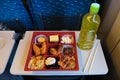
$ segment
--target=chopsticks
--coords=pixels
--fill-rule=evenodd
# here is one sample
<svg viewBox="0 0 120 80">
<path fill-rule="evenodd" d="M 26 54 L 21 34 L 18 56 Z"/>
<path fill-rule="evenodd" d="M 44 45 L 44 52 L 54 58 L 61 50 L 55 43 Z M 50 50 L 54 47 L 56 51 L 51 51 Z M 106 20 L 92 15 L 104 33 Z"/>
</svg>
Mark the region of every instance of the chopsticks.
<svg viewBox="0 0 120 80">
<path fill-rule="evenodd" d="M 89 55 L 86 61 L 85 67 L 83 68 L 83 72 L 91 73 L 90 72 L 91 68 L 93 64 L 95 57 L 95 53 L 96 55 L 100 42 L 100 40 L 95 40 L 94 46 L 93 47 L 89 54 Z"/>
</svg>

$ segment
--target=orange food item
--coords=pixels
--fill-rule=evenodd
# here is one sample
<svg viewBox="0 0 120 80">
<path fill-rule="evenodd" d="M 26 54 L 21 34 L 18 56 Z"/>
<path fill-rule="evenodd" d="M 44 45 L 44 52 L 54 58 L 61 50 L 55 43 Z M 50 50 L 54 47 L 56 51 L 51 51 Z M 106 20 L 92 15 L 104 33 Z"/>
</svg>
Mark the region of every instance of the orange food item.
<svg viewBox="0 0 120 80">
<path fill-rule="evenodd" d="M 57 56 L 58 54 L 57 50 L 54 48 L 50 48 L 50 53 L 53 55 Z"/>
<path fill-rule="evenodd" d="M 43 41 L 42 46 L 40 49 L 40 54 L 45 54 L 46 50 L 46 43 L 44 42 Z"/>
<path fill-rule="evenodd" d="M 36 56 L 40 55 L 40 50 L 38 46 L 34 43 L 33 46 L 33 50 Z"/>
<path fill-rule="evenodd" d="M 43 37 L 39 37 L 38 40 L 39 43 L 45 42 L 45 38 Z"/>
<path fill-rule="evenodd" d="M 46 43 L 44 41 L 41 45 L 40 43 L 41 46 L 36 46 L 38 45 L 34 43 L 33 46 L 33 50 L 36 56 L 39 56 L 41 54 L 45 54 L 46 50 Z"/>
</svg>

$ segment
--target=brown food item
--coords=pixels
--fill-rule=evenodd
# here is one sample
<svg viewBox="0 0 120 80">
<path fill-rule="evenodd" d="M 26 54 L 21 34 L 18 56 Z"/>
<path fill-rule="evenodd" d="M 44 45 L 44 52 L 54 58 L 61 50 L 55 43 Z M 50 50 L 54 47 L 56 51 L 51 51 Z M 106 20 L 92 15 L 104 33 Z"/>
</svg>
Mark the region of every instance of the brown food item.
<svg viewBox="0 0 120 80">
<path fill-rule="evenodd" d="M 40 43 L 41 46 L 38 46 L 38 45 L 34 43 L 33 46 L 33 50 L 36 56 L 39 56 L 41 54 L 45 54 L 46 50 L 46 43 L 44 41 L 41 45 Z"/>
<path fill-rule="evenodd" d="M 40 55 L 40 51 L 41 52 L 38 46 L 34 43 L 33 46 L 33 50 L 36 56 Z"/>
<path fill-rule="evenodd" d="M 50 53 L 53 55 L 57 56 L 58 54 L 57 50 L 54 48 L 50 48 Z"/>
<path fill-rule="evenodd" d="M 62 45 L 60 45 L 57 49 L 59 55 L 61 53 L 62 49 Z"/>
<path fill-rule="evenodd" d="M 45 54 L 46 50 L 46 43 L 44 42 L 43 41 L 42 46 L 40 49 L 41 54 Z"/>
<path fill-rule="evenodd" d="M 64 69 L 74 69 L 76 66 L 76 64 L 74 56 L 69 57 L 71 56 L 61 56 L 60 59 L 60 61 L 58 61 L 58 65 L 59 65 Z"/>
<path fill-rule="evenodd" d="M 38 57 L 33 56 L 33 58 L 32 56 L 29 62 L 28 67 L 28 68 L 32 70 L 43 69 L 44 67 L 44 60 L 42 56 L 36 56 Z"/>
<path fill-rule="evenodd" d="M 62 50 L 62 46 L 61 45 L 57 45 L 57 46 L 49 48 L 50 54 L 51 54 L 55 56 L 59 55 L 60 54 Z"/>
<path fill-rule="evenodd" d="M 63 54 L 68 55 L 73 55 L 74 52 L 73 47 L 67 47 L 63 49 Z"/>
</svg>

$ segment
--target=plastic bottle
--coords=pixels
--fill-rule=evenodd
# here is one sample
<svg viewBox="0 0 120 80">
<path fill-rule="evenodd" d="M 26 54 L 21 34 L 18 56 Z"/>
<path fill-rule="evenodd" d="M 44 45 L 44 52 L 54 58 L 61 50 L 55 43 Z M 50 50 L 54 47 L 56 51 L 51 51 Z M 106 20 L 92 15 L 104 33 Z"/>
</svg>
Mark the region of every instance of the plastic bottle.
<svg viewBox="0 0 120 80">
<path fill-rule="evenodd" d="M 83 17 L 81 28 L 81 29 L 78 40 L 77 44 L 80 49 L 84 50 L 88 50 L 92 48 L 94 42 L 95 36 L 97 32 L 98 28 L 100 24 L 100 18 L 98 14 L 100 6 L 98 3 L 93 3 L 90 5 L 90 9 L 89 13 L 85 14 Z"/>
</svg>

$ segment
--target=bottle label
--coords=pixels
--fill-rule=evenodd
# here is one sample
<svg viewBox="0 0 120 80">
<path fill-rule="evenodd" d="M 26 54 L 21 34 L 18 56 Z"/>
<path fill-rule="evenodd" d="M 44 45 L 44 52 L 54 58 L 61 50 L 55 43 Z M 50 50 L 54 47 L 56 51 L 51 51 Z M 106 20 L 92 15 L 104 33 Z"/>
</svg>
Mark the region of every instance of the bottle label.
<svg viewBox="0 0 120 80">
<path fill-rule="evenodd" d="M 93 30 L 92 30 L 88 32 L 87 35 L 87 41 L 91 41 L 90 42 L 94 40 L 95 35 L 95 31 Z"/>
</svg>

